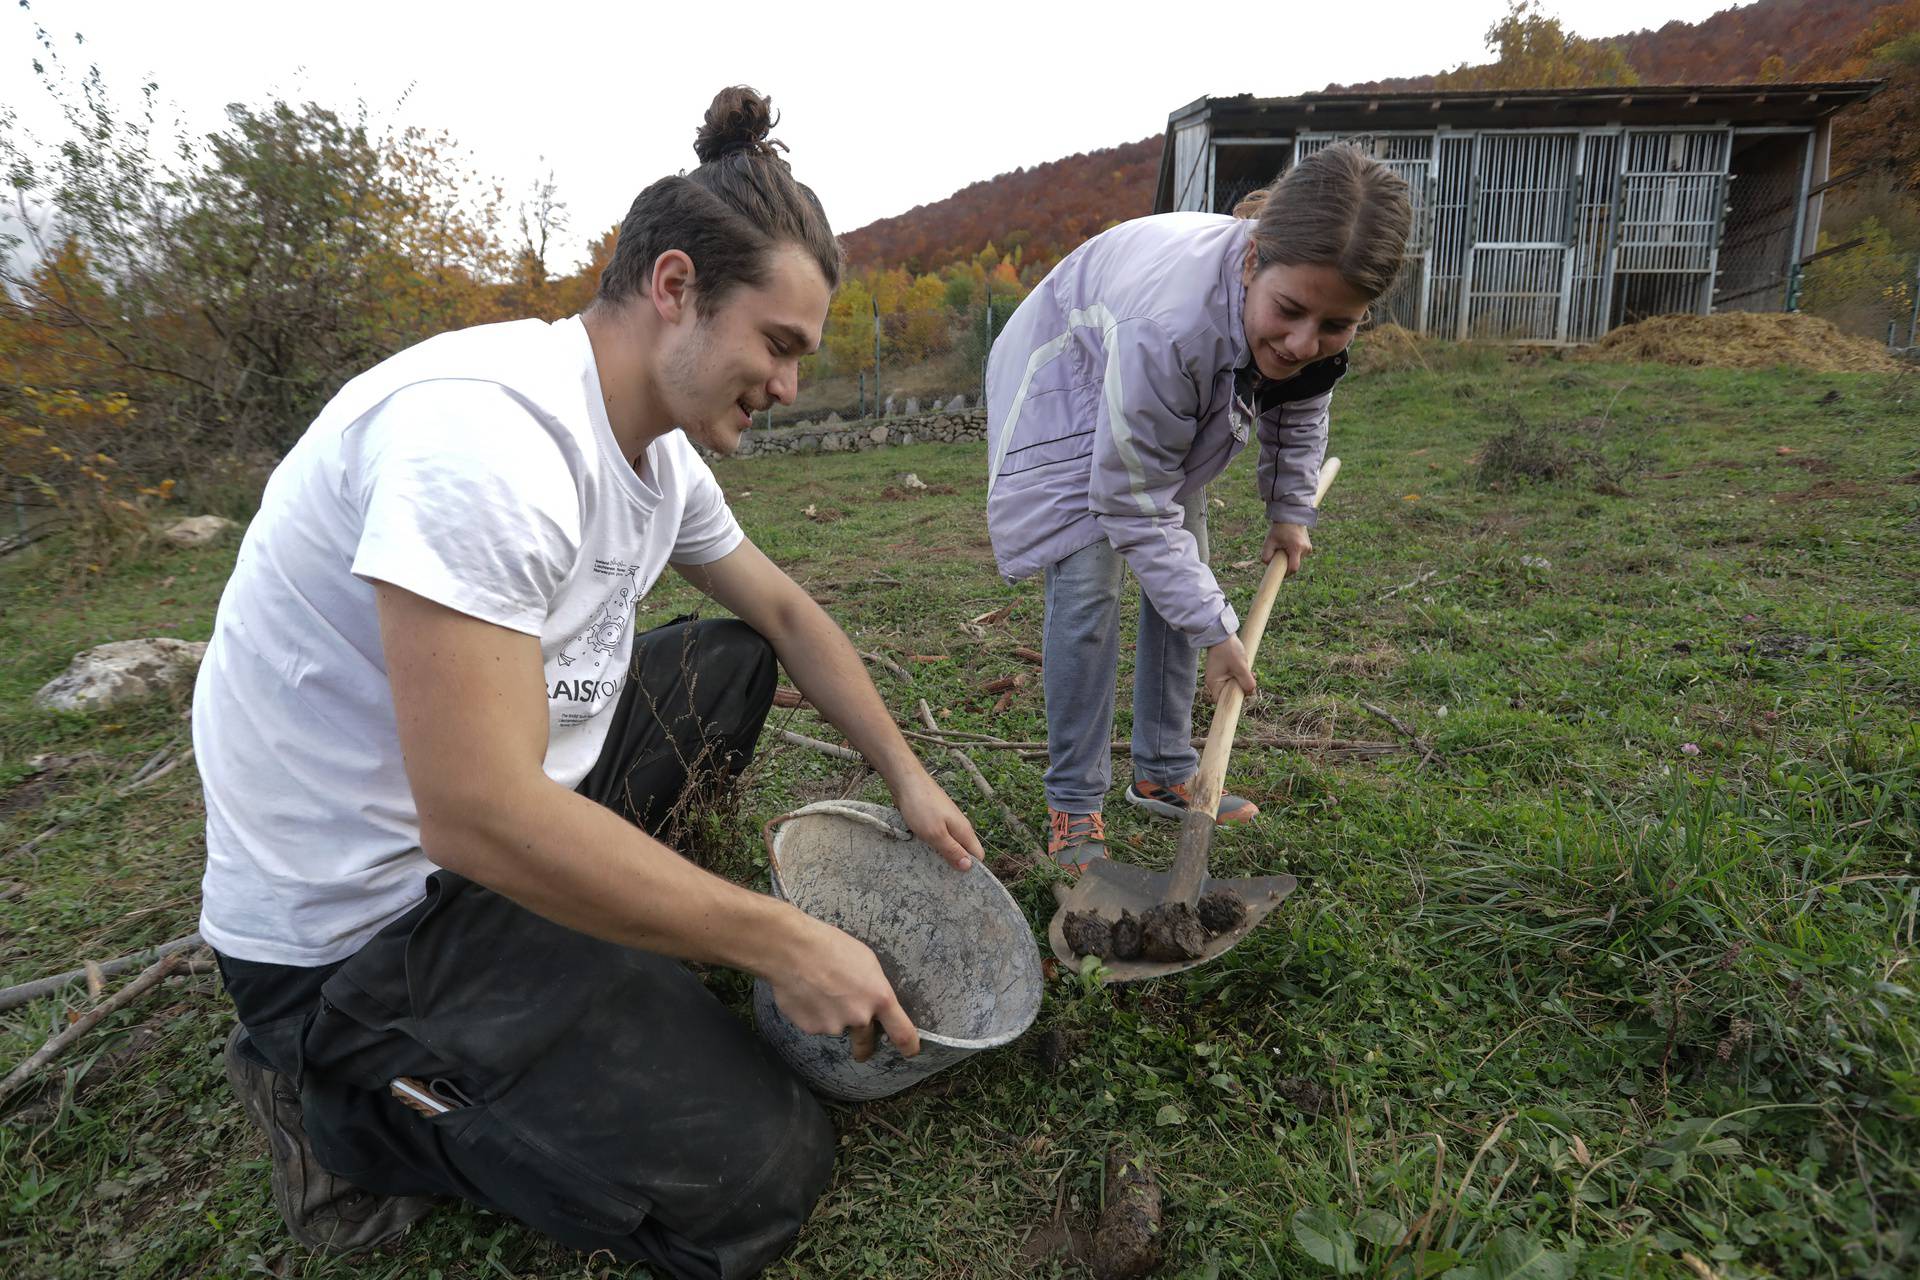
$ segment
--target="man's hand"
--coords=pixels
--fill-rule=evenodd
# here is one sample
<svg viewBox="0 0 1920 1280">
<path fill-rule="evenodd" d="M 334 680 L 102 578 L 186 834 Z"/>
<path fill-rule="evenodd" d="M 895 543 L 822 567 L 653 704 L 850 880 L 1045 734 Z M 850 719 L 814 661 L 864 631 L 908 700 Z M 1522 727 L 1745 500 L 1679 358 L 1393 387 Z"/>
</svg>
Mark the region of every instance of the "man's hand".
<svg viewBox="0 0 1920 1280">
<path fill-rule="evenodd" d="M 1286 555 L 1288 573 L 1297 573 L 1305 556 L 1312 553 L 1313 549 L 1308 528 L 1303 525 L 1284 522 L 1273 522 L 1262 549 L 1261 558 L 1263 562 L 1270 562 L 1278 551 Z"/>
<path fill-rule="evenodd" d="M 1257 691 L 1256 681 L 1248 663 L 1246 652 L 1238 636 L 1230 635 L 1209 649 L 1205 674 L 1205 689 L 1210 700 L 1218 702 L 1229 684 L 1237 684 L 1249 698 Z"/>
<path fill-rule="evenodd" d="M 969 821 L 932 779 L 905 741 L 847 637 L 815 601 L 749 541 L 718 561 L 679 570 L 693 585 L 744 620 L 769 641 L 798 688 L 885 779 L 912 831 L 956 868 L 966 871 L 984 851 Z"/>
<path fill-rule="evenodd" d="M 918 779 L 902 784 L 894 789 L 894 798 L 909 827 L 919 839 L 937 852 L 951 865 L 961 871 L 970 870 L 974 860 L 984 857 L 983 847 L 970 822 L 947 793 L 923 771 Z"/>
<path fill-rule="evenodd" d="M 790 1022 L 807 1034 L 835 1035 L 850 1032 L 853 1060 L 866 1061 L 876 1049 L 876 1023 L 903 1056 L 916 1056 L 920 1047 L 919 1036 L 870 948 L 836 928 L 808 917 L 799 961 L 768 977 L 778 1006 Z"/>
</svg>

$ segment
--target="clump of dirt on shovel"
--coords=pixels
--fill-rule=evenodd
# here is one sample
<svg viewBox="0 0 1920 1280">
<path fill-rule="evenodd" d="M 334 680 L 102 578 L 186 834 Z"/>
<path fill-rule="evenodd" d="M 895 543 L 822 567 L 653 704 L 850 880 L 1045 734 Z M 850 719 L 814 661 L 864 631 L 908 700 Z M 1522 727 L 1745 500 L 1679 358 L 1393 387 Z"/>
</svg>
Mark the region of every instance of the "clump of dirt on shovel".
<svg viewBox="0 0 1920 1280">
<path fill-rule="evenodd" d="M 1239 927 L 1247 918 L 1247 908 L 1240 896 L 1231 889 L 1216 888 L 1201 896 L 1197 909 L 1201 924 L 1209 935 L 1218 935 Z"/>
<path fill-rule="evenodd" d="M 1176 962 L 1198 958 L 1205 952 L 1206 932 L 1197 910 L 1183 902 L 1161 903 L 1145 912 L 1141 919 L 1143 938 L 1142 950 L 1145 958 L 1158 962 Z"/>
<path fill-rule="evenodd" d="M 1247 907 L 1238 894 L 1229 889 L 1216 888 L 1201 897 L 1197 909 L 1178 902 L 1157 905 L 1138 918 L 1124 909 L 1118 921 L 1110 922 L 1095 912 L 1069 911 L 1063 925 L 1063 935 L 1073 955 L 1095 955 L 1104 960 L 1145 960 L 1167 963 L 1196 959 L 1203 955 L 1207 939 L 1238 928 L 1247 919 Z"/>
<path fill-rule="evenodd" d="M 1063 924 L 1063 935 L 1070 951 L 1077 956 L 1094 955 L 1104 960 L 1114 958 L 1112 925 L 1096 912 L 1069 911 Z"/>
</svg>

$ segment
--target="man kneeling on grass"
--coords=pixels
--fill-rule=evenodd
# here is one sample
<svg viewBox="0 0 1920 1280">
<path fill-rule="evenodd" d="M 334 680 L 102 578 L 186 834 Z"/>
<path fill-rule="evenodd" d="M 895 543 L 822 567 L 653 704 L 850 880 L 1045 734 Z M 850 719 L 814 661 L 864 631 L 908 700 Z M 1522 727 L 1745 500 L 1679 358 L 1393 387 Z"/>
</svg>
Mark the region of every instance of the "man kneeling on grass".
<svg viewBox="0 0 1920 1280">
<path fill-rule="evenodd" d="M 685 790 L 736 774 L 755 747 L 782 663 L 805 694 L 883 774 L 914 833 L 963 871 L 982 853 L 973 829 L 904 743 L 845 635 L 803 591 L 745 538 L 693 444 L 731 452 L 755 410 L 794 398 L 799 358 L 817 345 L 839 269 L 838 248 L 817 200 L 777 156 L 766 99 L 738 88 L 717 97 L 695 144 L 700 167 L 649 186 L 633 203 L 591 308 L 557 325 L 528 320 L 441 335 L 395 356 L 344 386 L 271 478 L 225 593 L 196 693 L 193 727 L 209 817 L 202 923 L 240 1017 L 226 1054 L 229 1080 L 270 1141 L 275 1201 L 296 1239 L 329 1250 L 359 1249 L 398 1233 L 444 1196 L 506 1212 L 557 1239 L 689 1277 L 752 1275 L 789 1246 L 828 1180 L 835 1140 L 822 1108 L 680 961 L 726 964 L 768 979 L 785 1014 L 806 1032 L 852 1034 L 857 1057 L 873 1051 L 875 1022 L 905 1054 L 918 1039 L 871 950 L 835 928 L 701 871 L 655 839 Z M 678 623 L 634 637 L 634 606 L 669 563 L 739 620 Z"/>
</svg>

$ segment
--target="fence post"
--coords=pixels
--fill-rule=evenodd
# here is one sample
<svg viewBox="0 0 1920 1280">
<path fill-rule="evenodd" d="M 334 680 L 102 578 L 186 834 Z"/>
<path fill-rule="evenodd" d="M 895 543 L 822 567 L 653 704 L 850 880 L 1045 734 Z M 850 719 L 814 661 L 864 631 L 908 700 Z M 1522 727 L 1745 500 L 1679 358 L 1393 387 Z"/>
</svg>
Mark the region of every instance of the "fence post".
<svg viewBox="0 0 1920 1280">
<path fill-rule="evenodd" d="M 880 355 L 881 345 L 880 318 L 877 308 L 877 298 L 869 298 L 873 316 L 874 338 L 874 362 L 875 366 L 874 389 L 874 401 L 876 416 L 879 416 L 881 403 L 880 396 L 881 385 L 880 376 Z"/>
<path fill-rule="evenodd" d="M 1914 283 L 1914 298 L 1907 335 L 1907 346 L 1910 350 L 1916 346 L 1916 331 L 1920 329 L 1920 255 L 1916 255 Z"/>
<path fill-rule="evenodd" d="M 856 413 L 856 418 L 863 418 L 867 416 L 866 409 L 866 383 L 864 370 L 858 372 L 858 387 Z"/>
<path fill-rule="evenodd" d="M 986 401 L 987 368 L 990 357 L 993 336 L 991 278 L 990 274 L 984 278 L 983 348 L 981 379 L 981 403 L 984 407 Z"/>
</svg>

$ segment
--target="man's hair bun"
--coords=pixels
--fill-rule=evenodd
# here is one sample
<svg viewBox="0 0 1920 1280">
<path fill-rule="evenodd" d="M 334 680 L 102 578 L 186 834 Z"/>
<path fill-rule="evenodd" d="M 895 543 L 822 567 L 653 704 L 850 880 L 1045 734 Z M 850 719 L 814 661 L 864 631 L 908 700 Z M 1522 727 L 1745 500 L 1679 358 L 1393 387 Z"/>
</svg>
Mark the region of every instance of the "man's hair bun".
<svg viewBox="0 0 1920 1280">
<path fill-rule="evenodd" d="M 712 163 L 740 153 L 770 157 L 786 149 L 784 144 L 768 136 L 777 119 L 768 97 L 747 86 L 733 86 L 723 90 L 714 98 L 696 135 L 694 149 L 701 164 Z"/>
</svg>

